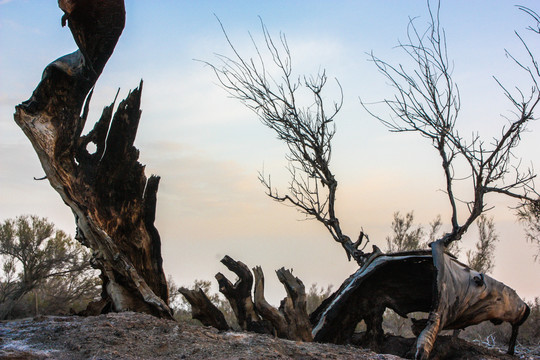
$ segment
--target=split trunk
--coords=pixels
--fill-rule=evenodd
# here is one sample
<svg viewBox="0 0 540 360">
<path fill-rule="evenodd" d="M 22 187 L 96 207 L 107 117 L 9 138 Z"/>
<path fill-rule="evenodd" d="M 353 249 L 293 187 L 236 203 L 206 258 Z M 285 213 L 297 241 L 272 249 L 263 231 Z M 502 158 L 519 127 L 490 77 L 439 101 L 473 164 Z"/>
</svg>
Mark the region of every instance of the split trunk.
<svg viewBox="0 0 540 360">
<path fill-rule="evenodd" d="M 93 265 L 100 270 L 103 282 L 102 301 L 92 306 L 96 312 L 129 310 L 172 318 L 172 313 L 168 305 L 168 289 L 162 266 L 160 237 L 154 224 L 159 176 L 145 177 L 143 165 L 138 162 L 139 151 L 133 146 L 141 113 L 140 106 L 142 84 L 128 95 L 113 113 L 114 103 L 104 109 L 103 114 L 90 133 L 81 136 L 88 115 L 92 89 L 112 53 L 126 21 L 123 0 L 88 1 L 84 0 L 60 0 L 59 5 L 65 14 L 62 19 L 63 25 L 68 24 L 79 49 L 54 61 L 45 68 L 42 79 L 30 98 L 16 107 L 15 120 L 33 145 L 49 182 L 73 212 L 77 227 L 76 239 L 93 250 Z"/>
</svg>

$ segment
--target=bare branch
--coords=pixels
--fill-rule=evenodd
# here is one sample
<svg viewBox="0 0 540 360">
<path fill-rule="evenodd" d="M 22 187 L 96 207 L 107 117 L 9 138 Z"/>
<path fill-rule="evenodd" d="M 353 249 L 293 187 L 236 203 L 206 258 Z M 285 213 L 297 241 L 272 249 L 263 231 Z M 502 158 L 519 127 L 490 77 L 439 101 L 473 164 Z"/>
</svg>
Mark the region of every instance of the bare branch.
<svg viewBox="0 0 540 360">
<path fill-rule="evenodd" d="M 446 181 L 445 189 L 452 211 L 451 219 L 452 231 L 444 236 L 445 246 L 461 238 L 468 228 L 487 209 L 483 197 L 488 193 L 497 193 L 526 201 L 531 201 L 538 197 L 533 181 L 536 175 L 531 169 L 521 171 L 519 159 L 514 165 L 516 157 L 514 152 L 528 123 L 534 119 L 533 113 L 540 101 L 540 71 L 533 54 L 521 36 L 517 35 L 528 55 L 528 65 L 507 54 L 530 77 L 531 89 L 529 94 L 518 88 L 516 96 L 496 79 L 514 108 L 515 117 L 506 128 L 502 129 L 500 138 L 494 140 L 488 145 L 475 133 L 468 142 L 461 137 L 456 127 L 456 123 L 461 103 L 458 87 L 452 79 L 452 67 L 448 57 L 445 33 L 439 23 L 440 1 L 435 12 L 428 3 L 430 18 L 430 25 L 424 33 L 419 32 L 414 23 L 414 19 L 410 20 L 407 35 L 408 42 L 400 43 L 398 47 L 412 60 L 414 67 L 409 69 L 402 65 L 394 66 L 378 58 L 373 53 L 369 55 L 381 74 L 385 76 L 394 90 L 393 98 L 381 101 L 390 111 L 390 120 L 369 110 L 369 104 L 361 102 L 365 109 L 393 132 L 416 132 L 430 140 L 440 156 Z M 471 182 L 472 199 L 465 201 L 469 210 L 463 219 L 459 218 L 457 202 L 462 201 L 457 199 L 453 189 L 457 179 L 454 172 L 454 163 L 458 160 L 468 164 L 469 176 L 464 177 Z M 538 20 L 536 13 L 520 8 Z"/>
<path fill-rule="evenodd" d="M 531 16 L 536 23 L 535 27 L 529 26 L 528 29 L 538 34 L 540 34 L 540 15 L 539 15 L 534 11 L 524 6 L 518 5 L 518 9 L 526 13 Z"/>
<path fill-rule="evenodd" d="M 264 125 L 273 130 L 277 137 L 287 145 L 288 151 L 286 155 L 290 177 L 287 192 L 283 195 L 272 187 L 271 178 L 260 171 L 259 179 L 265 188 L 268 196 L 276 201 L 292 205 L 309 218 L 318 220 L 328 229 L 334 240 L 342 244 L 346 251 L 349 259 L 354 258 L 360 265 L 363 261 L 363 253 L 359 248 L 361 242 L 354 243 L 342 232 L 335 210 L 335 199 L 338 184 L 330 168 L 332 151 L 331 142 L 335 132 L 334 120 L 342 107 L 343 95 L 340 83 L 335 80 L 341 95 L 339 100 L 329 104 L 325 102 L 322 94 L 328 79 L 324 69 L 314 76 L 293 76 L 291 54 L 284 34 L 280 34 L 278 43 L 274 41 L 261 19 L 261 28 L 264 38 L 265 49 L 259 49 L 252 37 L 251 39 L 256 52 L 256 58 L 247 58 L 242 56 L 231 42 L 221 22 L 220 25 L 234 56 L 217 55 L 219 65 L 203 62 L 212 68 L 221 86 L 234 98 L 239 100 L 256 114 Z M 312 98 L 306 105 L 300 105 L 298 98 Z"/>
</svg>

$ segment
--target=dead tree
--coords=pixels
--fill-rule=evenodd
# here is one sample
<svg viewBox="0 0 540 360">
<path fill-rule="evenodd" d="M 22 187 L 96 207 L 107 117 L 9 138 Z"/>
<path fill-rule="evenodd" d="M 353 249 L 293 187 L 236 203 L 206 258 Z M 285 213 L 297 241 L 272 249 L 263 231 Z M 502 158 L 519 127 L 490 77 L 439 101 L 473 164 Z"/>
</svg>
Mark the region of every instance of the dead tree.
<svg viewBox="0 0 540 360">
<path fill-rule="evenodd" d="M 73 211 L 77 227 L 77 240 L 93 250 L 93 265 L 100 270 L 103 282 L 102 301 L 95 309 L 99 311 L 132 311 L 145 312 L 162 317 L 173 317 L 168 303 L 168 289 L 162 266 L 160 237 L 154 224 L 159 176 L 145 177 L 143 165 L 138 162 L 139 151 L 133 146 L 141 113 L 140 104 L 142 85 L 130 93 L 113 114 L 114 103 L 104 109 L 102 116 L 89 134 L 81 136 L 88 115 L 92 89 L 112 53 L 124 27 L 125 13 L 123 0 L 86 1 L 80 0 L 60 0 L 59 5 L 64 12 L 62 24 L 68 24 L 79 49 L 54 61 L 45 68 L 42 79 L 30 98 L 16 107 L 15 120 L 33 145 L 50 184 Z M 95 144 L 96 152 L 89 151 L 89 143 Z"/>
<path fill-rule="evenodd" d="M 516 98 L 503 87 L 505 93 L 515 108 L 516 117 L 493 144 L 487 144 L 476 134 L 469 142 L 460 136 L 455 126 L 460 106 L 459 92 L 451 77 L 444 33 L 439 24 L 439 9 L 434 14 L 430 9 L 432 24 L 426 33 L 419 33 L 411 20 L 409 31 L 409 43 L 400 45 L 418 67 L 409 73 L 401 66 L 394 67 L 372 55 L 372 60 L 397 91 L 394 98 L 383 101 L 398 120 L 390 121 L 370 113 L 395 132 L 414 131 L 431 140 L 441 159 L 446 181 L 445 188 L 452 212 L 450 220 L 451 231 L 432 243 L 432 253 L 420 254 L 399 253 L 389 257 L 383 254 L 375 247 L 373 253 L 365 254 L 359 247 L 363 242 L 364 234 L 354 243 L 342 232 L 335 210 L 336 179 L 330 170 L 331 141 L 334 134 L 333 121 L 340 109 L 342 102 L 336 102 L 328 113 L 321 95 L 327 79 L 324 71 L 315 77 L 295 79 L 292 74 L 290 53 L 284 34 L 276 44 L 262 24 L 264 39 L 270 62 L 277 70 L 279 78 L 270 71 L 264 55 L 255 44 L 257 58 L 244 60 L 223 31 L 235 56 L 218 56 L 221 65 L 210 64 L 223 88 L 257 114 L 262 123 L 273 130 L 288 147 L 289 172 L 291 177 L 287 194 L 281 196 L 272 186 L 271 179 L 261 172 L 260 180 L 273 200 L 291 204 L 308 216 L 319 220 L 345 249 L 349 258 L 354 258 L 362 268 L 347 280 L 331 299 L 324 303 L 311 318 L 314 339 L 320 341 L 347 342 L 359 320 L 365 320 L 368 327 L 366 338 L 368 343 L 377 345 L 382 339 L 382 318 L 385 308 L 390 307 L 405 316 L 411 311 L 430 311 L 430 318 L 424 325 L 417 341 L 416 358 L 428 358 L 439 331 L 445 328 L 457 328 L 486 320 L 511 322 L 514 330 L 512 337 L 514 342 L 518 326 L 527 318 L 527 308 L 513 290 L 481 274 L 474 274 L 468 267 L 453 260 L 443 251 L 455 241 L 459 241 L 471 224 L 488 209 L 484 199 L 486 194 L 497 193 L 530 203 L 538 197 L 533 184 L 534 174 L 531 169 L 523 172 L 513 163 L 514 151 L 528 122 L 533 119 L 533 111 L 540 100 L 538 67 L 527 47 L 533 61 L 532 69 L 516 61 L 532 77 L 533 89 L 530 97 Z M 469 200 L 458 199 L 454 192 L 456 178 L 453 165 L 462 160 L 469 167 L 473 198 Z M 297 94 L 303 88 L 314 98 L 311 106 L 300 107 Z M 477 302 L 472 313 L 465 308 L 478 293 Z M 462 216 L 460 202 L 467 205 L 466 215 Z M 498 311 L 508 311 L 508 317 L 502 316 Z M 491 302 L 505 299 L 496 306 Z M 397 270 L 385 272 L 387 268 Z M 514 350 L 510 343 L 509 352 Z"/>
<path fill-rule="evenodd" d="M 282 195 L 272 186 L 271 177 L 260 171 L 259 179 L 266 189 L 267 195 L 276 201 L 291 204 L 308 217 L 317 220 L 323 224 L 330 233 L 333 239 L 342 245 L 345 250 L 349 260 L 353 259 L 361 265 L 365 260 L 364 248 L 368 239 L 362 231 L 356 242 L 343 233 L 336 213 L 335 202 L 338 183 L 330 168 L 331 152 L 331 141 L 335 133 L 334 120 L 342 107 L 342 99 L 332 104 L 329 111 L 323 100 L 322 92 L 328 80 L 324 70 L 315 77 L 295 78 L 292 72 L 290 51 L 284 34 L 280 34 L 280 42 L 276 44 L 270 36 L 267 29 L 261 21 L 267 53 L 261 53 L 256 45 L 257 59 L 246 60 L 239 54 L 222 27 L 224 34 L 234 54 L 234 58 L 218 55 L 221 65 L 206 64 L 211 66 L 223 88 L 234 98 L 239 100 L 256 113 L 263 124 L 273 130 L 279 139 L 287 145 L 289 152 L 286 156 L 291 177 L 287 194 Z M 302 107 L 298 102 L 298 94 L 304 91 L 313 98 L 313 103 Z M 265 56 L 269 56 L 280 78 L 279 82 L 270 72 L 263 60 Z"/>
<path fill-rule="evenodd" d="M 445 253 L 442 242 L 435 242 L 433 251 L 419 251 L 390 254 L 375 254 L 358 270 L 345 281 L 338 290 L 310 315 L 315 341 L 339 343 L 347 343 L 351 341 L 356 326 L 362 319 L 366 322 L 367 329 L 362 343 L 376 350 L 383 343 L 382 315 L 387 307 L 404 317 L 413 312 L 430 312 L 429 319 L 415 323 L 419 330 L 418 346 L 429 344 L 433 346 L 438 333 L 426 332 L 424 329 L 435 324 L 442 330 L 460 329 L 488 320 L 498 324 L 508 321 L 512 326 L 512 333 L 508 349 L 509 353 L 513 353 L 518 328 L 528 317 L 530 310 L 526 303 L 510 288 L 486 275 L 473 270 L 458 261 L 452 255 Z M 432 299 L 436 299 L 438 307 L 436 312 L 432 311 Z M 446 287 L 449 291 L 440 291 Z"/>
<path fill-rule="evenodd" d="M 535 201 L 523 201 L 518 210 L 518 217 L 525 226 L 526 230 L 526 238 L 532 243 L 537 245 L 537 251 L 534 256 L 535 260 L 538 260 L 540 256 L 540 198 Z M 539 35 L 540 35 L 540 15 L 534 11 L 528 8 L 519 5 L 518 8 L 530 16 L 536 24 L 527 28 L 529 30 Z M 529 50 L 523 38 L 516 33 L 520 40 L 527 50 L 533 64 L 533 69 L 524 68 L 530 73 L 535 73 L 539 76 L 539 69 L 533 54 Z M 516 61 L 519 65 L 520 63 Z"/>
<path fill-rule="evenodd" d="M 523 171 L 512 161 L 516 157 L 514 152 L 528 123 L 534 119 L 533 113 L 540 101 L 540 73 L 538 65 L 526 43 L 519 37 L 530 57 L 530 66 L 525 65 L 510 55 L 517 65 L 529 75 L 532 85 L 530 96 L 521 91 L 515 95 L 497 81 L 514 108 L 515 119 L 508 119 L 509 125 L 501 130 L 501 136 L 490 143 L 485 143 L 477 133 L 468 141 L 459 134 L 456 123 L 460 107 L 459 89 L 452 79 L 444 30 L 440 27 L 439 17 L 440 3 L 434 12 L 427 2 L 431 18 L 430 28 L 424 33 L 419 32 L 411 19 L 408 31 L 408 42 L 399 45 L 416 67 L 408 71 L 403 65 L 393 66 L 371 54 L 371 59 L 395 91 L 394 96 L 383 101 L 394 117 L 392 121 L 376 114 L 364 104 L 365 108 L 393 132 L 415 132 L 430 140 L 440 156 L 446 181 L 445 189 L 451 209 L 451 231 L 432 244 L 434 266 L 438 268 L 429 321 L 418 339 L 416 358 L 427 358 L 439 331 L 449 325 L 449 312 L 460 289 L 453 280 L 453 273 L 449 270 L 443 255 L 445 248 L 462 237 L 472 223 L 489 208 L 485 201 L 485 195 L 492 193 L 508 196 L 529 203 L 537 201 L 539 194 L 535 191 L 533 181 L 536 175 L 531 169 Z M 471 181 L 471 200 L 458 199 L 453 189 L 457 179 L 454 169 L 455 164 L 460 161 L 468 166 L 469 174 L 465 178 Z M 465 203 L 467 207 L 465 215 L 461 215 L 459 203 Z"/>
</svg>

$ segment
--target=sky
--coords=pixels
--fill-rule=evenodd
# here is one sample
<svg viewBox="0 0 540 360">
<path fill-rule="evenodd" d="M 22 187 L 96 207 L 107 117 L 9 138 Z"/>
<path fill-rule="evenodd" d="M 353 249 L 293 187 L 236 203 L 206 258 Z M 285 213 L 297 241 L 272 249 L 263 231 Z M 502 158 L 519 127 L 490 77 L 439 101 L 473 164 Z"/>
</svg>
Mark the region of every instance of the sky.
<svg viewBox="0 0 540 360">
<path fill-rule="evenodd" d="M 212 280 L 218 271 L 235 278 L 219 261 L 226 254 L 251 266 L 261 265 L 266 275 L 267 299 L 275 304 L 286 295 L 272 271 L 282 267 L 291 268 L 307 287 L 314 283 L 338 287 L 356 268 L 320 223 L 268 198 L 257 178 L 260 170 L 272 174 L 273 185 L 285 191 L 287 184 L 285 148 L 254 114 L 220 88 L 215 77 L 204 61 L 217 63 L 216 54 L 232 55 L 217 19 L 221 21 L 233 43 L 246 58 L 256 55 L 249 34 L 261 45 L 260 18 L 276 39 L 282 31 L 287 38 L 296 75 L 312 75 L 324 69 L 329 78 L 325 99 L 330 103 L 340 95 L 334 78 L 342 85 L 344 105 L 336 120 L 331 167 L 339 183 L 335 210 L 345 233 L 355 239 L 363 228 L 374 244 L 384 249 L 394 213 L 414 211 L 416 222 L 426 225 L 440 214 L 448 231 L 450 209 L 445 193 L 441 161 L 430 143 L 416 134 L 393 134 L 363 109 L 359 101 L 376 102 L 394 95 L 391 88 L 369 59 L 369 52 L 395 65 L 406 61 L 397 44 L 406 40 L 407 25 L 412 17 L 418 29 L 425 29 L 429 20 L 426 3 L 422 1 L 234 1 L 126 0 L 126 27 L 98 82 L 93 95 L 87 131 L 99 117 L 103 107 L 111 103 L 119 87 L 121 99 L 143 79 L 142 116 L 135 144 L 140 150 L 140 160 L 146 167 L 146 174 L 161 175 L 156 223 L 161 236 L 165 271 L 179 285 L 190 286 L 195 279 Z M 43 215 L 67 233 L 75 234 L 74 216 L 47 181 L 34 181 L 45 174 L 31 145 L 13 120 L 14 106 L 29 98 L 47 64 L 77 48 L 68 29 L 60 26 L 61 11 L 54 0 L 0 0 L 0 221 L 23 214 Z M 462 106 L 457 126 L 461 134 L 479 133 L 487 142 L 499 135 L 512 109 L 493 76 L 510 88 L 531 89 L 527 79 L 505 54 L 505 49 L 522 59 L 527 59 L 514 31 L 523 35 L 533 52 L 540 56 L 540 38 L 525 29 L 533 21 L 510 1 L 451 0 L 441 2 L 441 24 L 445 29 L 454 78 L 459 87 Z M 532 260 L 536 249 L 525 240 L 524 231 L 508 207 L 516 204 L 498 196 L 488 196 L 488 205 L 496 207 L 486 214 L 494 219 L 499 239 L 493 277 L 515 289 L 520 296 L 530 299 L 540 295 L 540 263 Z M 540 125 L 534 121 L 528 128 L 516 153 L 524 164 L 540 170 Z M 477 235 L 474 225 L 462 241 L 465 250 L 474 246 Z M 460 198 L 470 199 L 471 186 L 466 180 L 458 185 Z M 523 0 L 518 3 L 540 11 L 535 0 Z"/>
</svg>

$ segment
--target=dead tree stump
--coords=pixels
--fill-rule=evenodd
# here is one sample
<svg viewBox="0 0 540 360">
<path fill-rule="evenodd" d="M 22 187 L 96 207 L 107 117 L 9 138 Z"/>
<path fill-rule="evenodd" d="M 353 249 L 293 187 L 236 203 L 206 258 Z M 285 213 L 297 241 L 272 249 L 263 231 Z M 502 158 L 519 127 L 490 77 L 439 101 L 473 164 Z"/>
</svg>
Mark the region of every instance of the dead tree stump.
<svg viewBox="0 0 540 360">
<path fill-rule="evenodd" d="M 306 305 L 306 300 L 305 287 L 300 279 L 293 276 L 291 271 L 283 268 L 276 271 L 278 278 L 286 289 L 287 295 L 281 302 L 279 309 L 277 309 L 268 304 L 264 297 L 264 275 L 260 267 L 255 267 L 253 270 L 255 277 L 254 299 L 256 308 L 261 317 L 267 320 L 272 324 L 276 331 L 277 336 L 291 340 L 306 341 L 312 341 L 311 326 L 307 312 Z"/>
<path fill-rule="evenodd" d="M 225 256 L 221 261 L 227 268 L 238 276 L 238 280 L 233 284 L 221 273 L 216 274 L 215 278 L 217 279 L 219 286 L 219 291 L 226 297 L 230 304 L 237 319 L 239 326 L 244 330 L 260 333 L 271 333 L 271 331 L 256 312 L 251 295 L 251 291 L 253 284 L 253 275 L 247 266 L 242 262 L 233 260 L 230 256 Z"/>
<path fill-rule="evenodd" d="M 65 12 L 61 23 L 68 24 L 79 49 L 54 61 L 45 68 L 42 79 L 30 98 L 16 107 L 15 120 L 33 145 L 50 184 L 73 211 L 77 227 L 77 240 L 93 250 L 93 265 L 100 270 L 103 283 L 101 309 L 144 312 L 158 316 L 173 318 L 168 303 L 168 289 L 162 266 L 160 235 L 154 225 L 159 176 L 145 177 L 143 165 L 138 162 L 139 151 L 133 146 L 141 113 L 140 104 L 142 85 L 130 93 L 113 115 L 113 104 L 105 108 L 100 119 L 88 135 L 81 136 L 88 115 L 92 89 L 114 49 L 125 23 L 125 11 L 123 0 L 84 1 L 80 0 L 59 0 L 59 6 Z M 89 143 L 95 143 L 96 151 L 89 151 Z"/>
<path fill-rule="evenodd" d="M 275 272 L 286 290 L 288 296 L 282 300 L 279 310 L 268 304 L 264 297 L 264 275 L 260 267 L 255 267 L 253 271 L 255 278 L 254 295 L 252 300 L 251 292 L 254 282 L 254 278 L 248 267 L 242 262 L 234 260 L 226 255 L 221 262 L 239 277 L 233 285 L 221 272 L 216 275 L 220 290 L 225 296 L 231 305 L 240 327 L 244 330 L 260 333 L 272 334 L 282 338 L 300 341 L 312 341 L 311 326 L 306 308 L 306 299 L 305 288 L 301 280 L 293 276 L 291 271 L 282 268 Z M 205 324 L 221 329 L 219 324 L 214 319 L 224 316 L 210 301 L 205 295 L 184 289 L 180 291 L 192 306 L 192 312 L 193 318 L 201 320 Z M 192 299 L 199 296 L 201 299 Z"/>
</svg>

